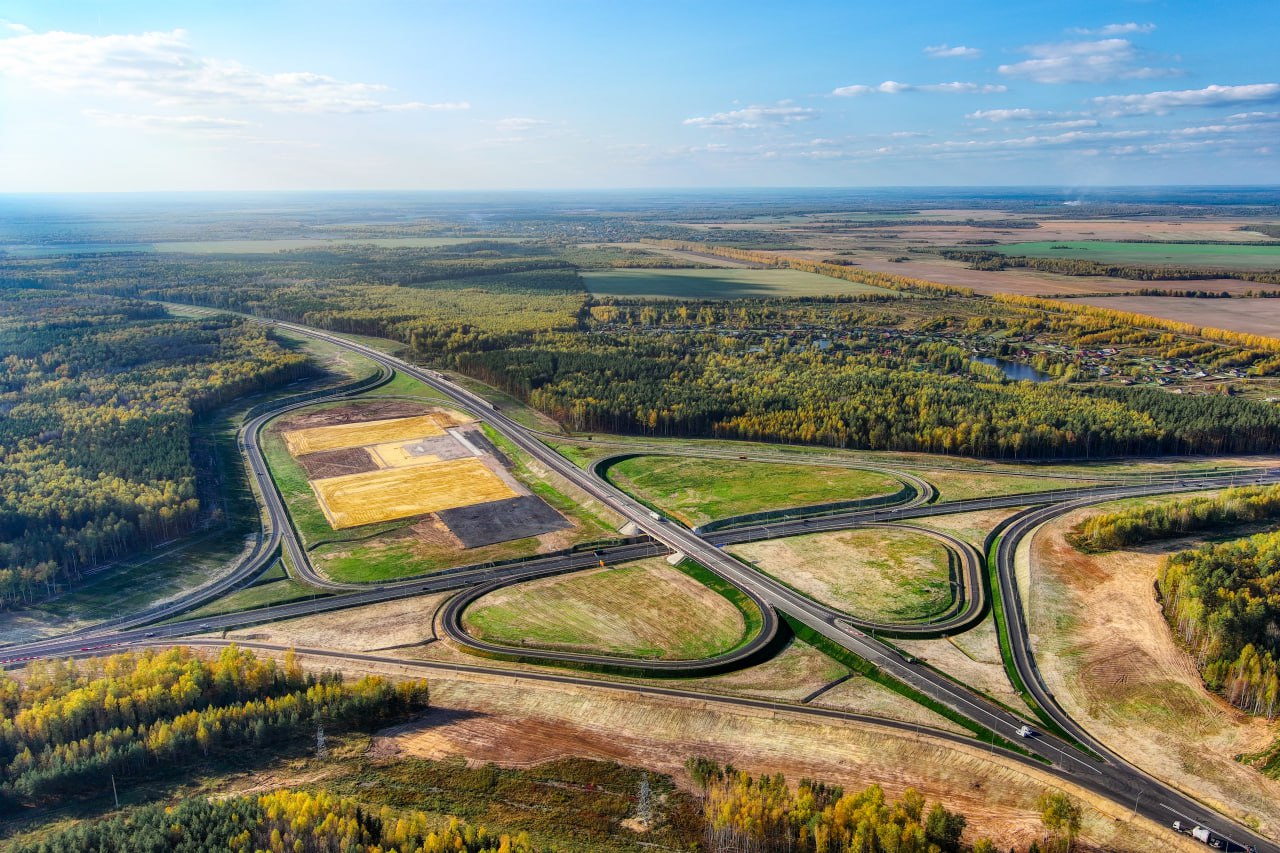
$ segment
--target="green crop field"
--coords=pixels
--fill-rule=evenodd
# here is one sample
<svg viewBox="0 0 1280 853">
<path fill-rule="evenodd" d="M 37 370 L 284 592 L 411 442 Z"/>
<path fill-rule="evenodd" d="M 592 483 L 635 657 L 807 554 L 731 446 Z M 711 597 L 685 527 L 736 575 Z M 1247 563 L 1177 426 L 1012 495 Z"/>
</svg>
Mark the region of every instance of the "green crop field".
<svg viewBox="0 0 1280 853">
<path fill-rule="evenodd" d="M 677 270 L 618 269 L 582 273 L 588 290 L 596 295 L 701 299 L 727 299 L 753 297 L 815 296 L 860 293 L 876 293 L 894 296 L 902 295 L 888 290 L 811 273 L 785 269 L 687 269 Z"/>
<path fill-rule="evenodd" d="M 662 456 L 639 456 L 620 461 L 609 468 L 609 478 L 634 496 L 673 515 L 687 524 L 696 525 L 715 519 L 764 510 L 780 509 L 894 493 L 900 486 L 898 481 L 884 474 L 849 468 Z"/>
<path fill-rule="evenodd" d="M 1238 245 L 1227 243 L 1139 243 L 1096 241 L 1053 242 L 1042 241 L 993 246 L 991 250 L 1014 256 L 1081 259 L 1111 264 L 1133 264 L 1154 266 L 1211 267 L 1226 269 L 1280 269 L 1280 241 L 1273 245 Z"/>
</svg>

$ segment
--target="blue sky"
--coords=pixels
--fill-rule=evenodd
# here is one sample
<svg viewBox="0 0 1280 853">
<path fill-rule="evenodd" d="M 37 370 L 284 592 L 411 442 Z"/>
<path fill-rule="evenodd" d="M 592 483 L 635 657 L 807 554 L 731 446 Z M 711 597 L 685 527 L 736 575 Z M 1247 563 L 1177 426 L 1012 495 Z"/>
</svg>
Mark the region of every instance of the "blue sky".
<svg viewBox="0 0 1280 853">
<path fill-rule="evenodd" d="M 238 189 L 450 189 L 723 186 L 1280 183 L 1280 2 L 1245 0 L 1224 6 L 1199 2 L 633 2 L 605 0 L 423 0 L 419 2 L 60 2 L 8 0 L 0 6 L 0 192 Z"/>
</svg>

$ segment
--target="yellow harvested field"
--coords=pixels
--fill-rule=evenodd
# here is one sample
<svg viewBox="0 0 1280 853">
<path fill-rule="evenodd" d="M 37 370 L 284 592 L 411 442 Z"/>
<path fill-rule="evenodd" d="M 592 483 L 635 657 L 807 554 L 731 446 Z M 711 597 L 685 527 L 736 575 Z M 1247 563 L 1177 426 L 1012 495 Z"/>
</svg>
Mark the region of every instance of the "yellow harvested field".
<svg viewBox="0 0 1280 853">
<path fill-rule="evenodd" d="M 395 468 L 435 463 L 441 461 L 440 457 L 432 454 L 414 455 L 407 449 L 418 442 L 412 441 L 381 444 L 366 448 L 372 455 L 376 463 L 383 468 Z"/>
<path fill-rule="evenodd" d="M 451 418 L 437 414 L 429 414 L 416 417 L 381 420 L 307 428 L 285 432 L 284 437 L 290 451 L 295 457 L 317 452 L 401 441 L 418 438 L 438 436 L 445 434 L 441 421 L 447 421 L 448 426 L 454 426 Z"/>
<path fill-rule="evenodd" d="M 436 511 L 515 497 L 516 493 L 479 459 L 467 458 L 422 466 L 393 468 L 314 481 L 311 485 L 332 527 L 338 529 L 397 519 Z"/>
</svg>

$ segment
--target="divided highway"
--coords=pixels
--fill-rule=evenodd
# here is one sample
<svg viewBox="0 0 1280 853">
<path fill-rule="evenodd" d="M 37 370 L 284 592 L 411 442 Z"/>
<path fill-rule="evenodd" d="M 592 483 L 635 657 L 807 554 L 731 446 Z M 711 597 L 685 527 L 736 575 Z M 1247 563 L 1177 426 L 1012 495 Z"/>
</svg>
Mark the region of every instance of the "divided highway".
<svg viewBox="0 0 1280 853">
<path fill-rule="evenodd" d="M 356 352 L 378 363 L 386 371 L 401 371 L 433 388 L 456 406 L 477 413 L 512 444 L 643 530 L 654 541 L 607 550 L 609 560 L 632 559 L 667 550 L 692 558 L 749 596 L 762 609 L 765 643 L 778 632 L 780 612 L 880 668 L 929 697 L 1046 760 L 1072 780 L 1164 824 L 1176 817 L 1211 827 L 1237 844 L 1280 853 L 1280 847 L 1213 813 L 1190 798 L 1133 767 L 1095 741 L 1060 709 L 1038 675 L 1028 641 L 1012 566 L 1018 543 L 1045 521 L 1079 506 L 1127 497 L 1222 487 L 1243 478 L 1237 473 L 1188 477 L 1173 482 L 1107 486 L 1050 495 L 1017 495 L 941 504 L 919 504 L 833 514 L 728 530 L 705 536 L 651 515 L 647 507 L 548 448 L 534 433 L 474 394 L 439 375 L 344 338 L 296 324 L 280 323 L 280 327 Z M 1054 503 L 1025 513 L 1003 533 L 996 556 L 1000 595 L 1008 621 L 1015 666 L 1036 700 L 1063 728 L 1105 758 L 1100 763 L 1049 733 L 1018 741 L 1024 720 L 934 671 L 908 659 L 839 612 L 815 602 L 724 552 L 723 545 L 735 542 L 992 507 L 1017 507 L 1049 501 Z M 334 584 L 315 574 L 293 531 L 257 443 L 258 429 L 276 410 L 258 415 L 241 433 L 241 444 L 268 509 L 270 533 L 253 556 L 219 583 L 228 590 L 262 568 L 274 553 L 273 540 L 283 548 L 294 570 L 315 585 L 347 593 L 270 609 L 272 619 L 479 584 L 494 587 L 533 577 L 595 565 L 600 558 L 593 554 L 557 555 L 508 566 L 456 570 L 419 580 L 348 592 L 349 585 Z M 161 608 L 118 620 L 89 633 L 6 649 L 2 654 L 41 656 L 71 653 L 252 623 L 255 614 L 233 614 L 149 629 L 135 627 L 194 607 L 189 601 L 173 603 L 170 615 Z M 970 548 L 962 551 L 971 596 L 957 619 L 982 612 L 982 557 Z M 1247 482 L 1279 482 L 1280 469 L 1249 474 Z M 564 654 L 546 653 L 542 658 L 568 660 Z M 201 591 L 207 601 L 213 585 Z"/>
</svg>

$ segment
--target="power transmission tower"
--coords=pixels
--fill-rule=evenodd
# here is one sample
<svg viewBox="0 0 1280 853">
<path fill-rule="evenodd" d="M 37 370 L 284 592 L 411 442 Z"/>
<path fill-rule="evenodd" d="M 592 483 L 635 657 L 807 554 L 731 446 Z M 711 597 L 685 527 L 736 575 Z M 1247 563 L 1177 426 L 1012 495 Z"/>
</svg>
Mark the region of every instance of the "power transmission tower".
<svg viewBox="0 0 1280 853">
<path fill-rule="evenodd" d="M 325 734 L 321 723 L 317 723 L 316 736 L 316 757 L 323 759 L 328 757 L 327 743 Z"/>
</svg>

